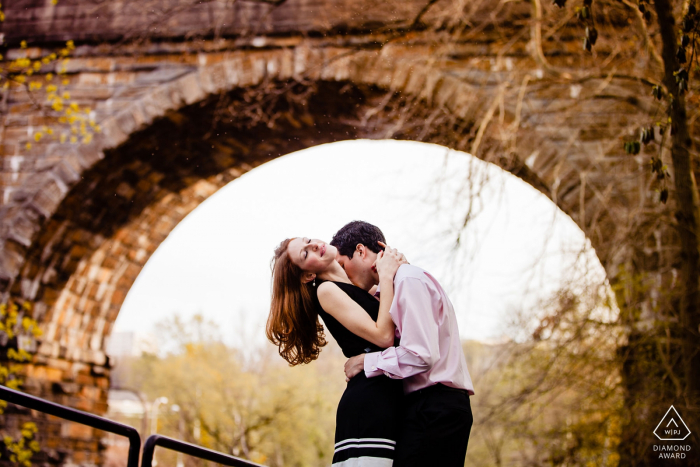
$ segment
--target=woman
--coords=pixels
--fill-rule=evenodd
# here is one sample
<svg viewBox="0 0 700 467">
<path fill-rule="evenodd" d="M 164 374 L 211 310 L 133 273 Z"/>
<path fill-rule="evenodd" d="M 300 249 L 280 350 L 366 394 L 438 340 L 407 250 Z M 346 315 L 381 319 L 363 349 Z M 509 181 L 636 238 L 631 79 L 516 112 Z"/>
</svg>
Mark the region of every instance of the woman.
<svg viewBox="0 0 700 467">
<path fill-rule="evenodd" d="M 304 238 L 292 238 L 282 242 L 276 250 L 273 260 L 272 297 L 271 309 L 267 324 L 267 338 L 278 346 L 280 355 L 292 365 L 308 363 L 318 357 L 321 347 L 325 345 L 324 330 L 318 319 L 319 314 L 347 357 L 382 350 L 394 344 L 394 325 L 389 314 L 394 292 L 393 278 L 401 262 L 398 251 L 389 248 L 379 253 L 376 265 L 381 287 L 380 301 L 350 282 L 343 269 L 336 260 L 337 248 L 319 240 Z M 362 372 L 349 381 L 338 407 L 336 419 L 335 447 L 333 466 L 360 466 L 387 467 L 392 465 L 396 436 L 399 404 L 402 398 L 402 382 L 383 376 L 368 379 Z"/>
</svg>

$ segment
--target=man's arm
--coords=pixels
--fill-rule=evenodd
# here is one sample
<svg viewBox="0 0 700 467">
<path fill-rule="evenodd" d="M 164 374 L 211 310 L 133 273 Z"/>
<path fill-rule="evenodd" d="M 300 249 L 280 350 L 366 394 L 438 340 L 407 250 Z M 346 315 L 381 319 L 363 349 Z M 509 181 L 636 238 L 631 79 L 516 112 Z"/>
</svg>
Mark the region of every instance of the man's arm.
<svg viewBox="0 0 700 467">
<path fill-rule="evenodd" d="M 346 376 L 351 378 L 361 371 L 365 371 L 367 378 L 384 374 L 393 379 L 403 379 L 429 370 L 439 358 L 438 329 L 439 298 L 436 291 L 432 289 L 426 281 L 412 277 L 406 277 L 395 286 L 395 298 L 391 313 L 401 334 L 401 346 L 388 348 L 384 351 L 365 354 L 353 357 L 346 362 L 345 368 Z"/>
</svg>

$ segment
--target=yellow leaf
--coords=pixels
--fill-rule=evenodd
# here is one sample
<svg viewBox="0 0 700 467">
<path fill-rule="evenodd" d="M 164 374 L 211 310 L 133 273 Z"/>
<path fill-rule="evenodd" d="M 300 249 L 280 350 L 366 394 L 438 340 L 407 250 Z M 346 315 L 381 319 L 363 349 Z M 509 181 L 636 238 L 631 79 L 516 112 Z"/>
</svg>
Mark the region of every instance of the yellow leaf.
<svg viewBox="0 0 700 467">
<path fill-rule="evenodd" d="M 46 80 L 49 81 L 51 81 L 53 79 L 54 75 L 52 73 L 48 73 L 46 76 Z"/>
<path fill-rule="evenodd" d="M 29 143 L 26 143 L 25 147 L 27 148 L 25 149 L 31 149 L 32 146 L 31 143 L 27 142 Z"/>
<path fill-rule="evenodd" d="M 20 44 L 20 45 L 22 49 L 27 48 L 27 44 L 26 40 L 22 40 Z"/>
<path fill-rule="evenodd" d="M 70 99 L 70 95 L 69 92 L 64 92 L 62 98 L 68 100 L 66 99 Z"/>
<path fill-rule="evenodd" d="M 74 143 L 73 144 L 77 142 L 77 137 L 75 136 L 71 136 L 70 141 L 70 143 Z"/>
<path fill-rule="evenodd" d="M 34 136 L 35 141 L 40 141 L 43 136 L 44 135 L 40 132 L 37 132 Z"/>
<path fill-rule="evenodd" d="M 64 85 L 68 85 L 70 81 L 68 80 L 70 79 L 64 79 L 63 81 L 62 79 L 62 84 Z"/>
</svg>

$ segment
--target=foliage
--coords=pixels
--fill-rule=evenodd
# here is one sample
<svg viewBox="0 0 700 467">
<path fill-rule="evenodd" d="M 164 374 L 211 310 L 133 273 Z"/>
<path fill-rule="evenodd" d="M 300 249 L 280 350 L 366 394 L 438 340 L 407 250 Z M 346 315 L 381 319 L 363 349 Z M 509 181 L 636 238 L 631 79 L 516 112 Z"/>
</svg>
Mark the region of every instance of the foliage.
<svg viewBox="0 0 700 467">
<path fill-rule="evenodd" d="M 42 332 L 37 323 L 32 316 L 32 307 L 30 302 L 25 301 L 20 308 L 13 300 L 4 303 L 0 303 L 0 332 L 3 336 L 4 345 L 8 347 L 6 353 L 7 363 L 0 363 L 0 384 L 4 385 L 13 389 L 18 389 L 22 382 L 20 375 L 22 367 L 21 363 L 31 361 L 31 351 L 35 345 L 35 339 L 41 336 Z M 0 401 L 0 414 L 7 404 L 5 401 Z"/>
<path fill-rule="evenodd" d="M 469 465 L 585 465 L 616 466 L 619 459 L 616 450 L 619 443 L 622 423 L 622 395 L 616 350 L 621 333 L 602 294 L 586 294 L 563 290 L 555 295 L 547 307 L 547 312 L 536 321 L 524 319 L 517 323 L 518 333 L 528 329 L 529 337 L 522 341 L 514 340 L 494 346 L 470 341 L 464 345 L 477 394 L 472 400 L 475 417 L 475 425 L 468 454 Z"/>
<path fill-rule="evenodd" d="M 71 101 L 71 95 L 65 88 L 70 82 L 66 75 L 67 66 L 71 52 L 75 49 L 74 41 L 70 40 L 57 52 L 48 52 L 28 49 L 27 42 L 23 40 L 19 47 L 26 52 L 22 56 L 11 60 L 0 54 L 0 88 L 6 97 L 11 89 L 24 89 L 35 106 L 44 110 L 51 116 L 50 120 L 59 124 L 57 128 L 52 124 L 42 126 L 41 131 L 34 132 L 30 135 L 35 143 L 47 138 L 61 143 L 86 144 L 91 142 L 95 134 L 101 131 L 100 126 L 95 122 L 92 110 L 88 107 L 82 107 L 75 101 Z M 33 144 L 31 140 L 24 145 L 27 150 L 31 149 Z M 0 21 L 4 21 L 4 14 L 0 6 Z M 58 0 L 52 0 L 55 5 Z"/>
<path fill-rule="evenodd" d="M 7 360 L 0 363 L 0 384 L 17 390 L 23 382 L 21 378 L 22 363 L 31 361 L 32 357 L 31 351 L 35 349 L 36 339 L 43 334 L 36 321 L 32 316 L 32 306 L 30 302 L 25 301 L 20 308 L 13 299 L 0 304 L 0 340 L 7 349 L 6 356 Z M 26 467 L 31 465 L 30 459 L 34 453 L 40 451 L 39 443 L 34 439 L 37 429 L 34 423 L 28 422 L 23 425 L 18 441 L 7 435 L 3 438 L 7 449 L 10 453 L 10 460 Z M 8 403 L 0 400 L 0 415 L 4 410 Z"/>
<path fill-rule="evenodd" d="M 324 466 L 329 464 L 333 450 L 335 409 L 345 384 L 342 371 L 344 359 L 330 351 L 314 364 L 290 369 L 271 347 L 258 348 L 252 353 L 225 345 L 218 336 L 215 325 L 196 317 L 187 322 L 175 319 L 163 324 L 162 328 L 173 351 L 163 356 L 145 355 L 133 361 L 118 363 L 117 371 L 128 372 L 128 386 L 145 393 L 151 401 L 164 396 L 178 408 L 176 412 L 163 407 L 158 419 L 158 429 L 161 433 L 271 466 Z M 159 460 L 168 465 L 176 465 L 175 454 L 163 452 L 158 454 Z"/>
<path fill-rule="evenodd" d="M 24 467 L 31 467 L 31 458 L 35 452 L 39 452 L 40 446 L 34 437 L 38 430 L 35 424 L 31 422 L 27 422 L 22 425 L 19 439 L 16 440 L 9 436 L 4 436 L 4 442 L 7 449 L 10 453 L 10 460 Z"/>
</svg>

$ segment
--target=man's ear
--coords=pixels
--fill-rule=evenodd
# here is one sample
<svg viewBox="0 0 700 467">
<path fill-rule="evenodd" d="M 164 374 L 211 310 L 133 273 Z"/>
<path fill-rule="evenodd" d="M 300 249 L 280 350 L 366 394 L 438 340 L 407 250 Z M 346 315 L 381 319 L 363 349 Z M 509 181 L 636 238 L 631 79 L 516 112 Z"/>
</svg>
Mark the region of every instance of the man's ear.
<svg viewBox="0 0 700 467">
<path fill-rule="evenodd" d="M 315 279 L 316 275 L 316 274 L 309 272 L 304 272 L 302 275 L 302 283 L 304 283 L 305 284 L 310 282 Z"/>
<path fill-rule="evenodd" d="M 357 244 L 356 247 L 356 251 L 360 256 L 361 259 L 364 259 L 366 255 L 366 247 L 362 244 Z"/>
</svg>

